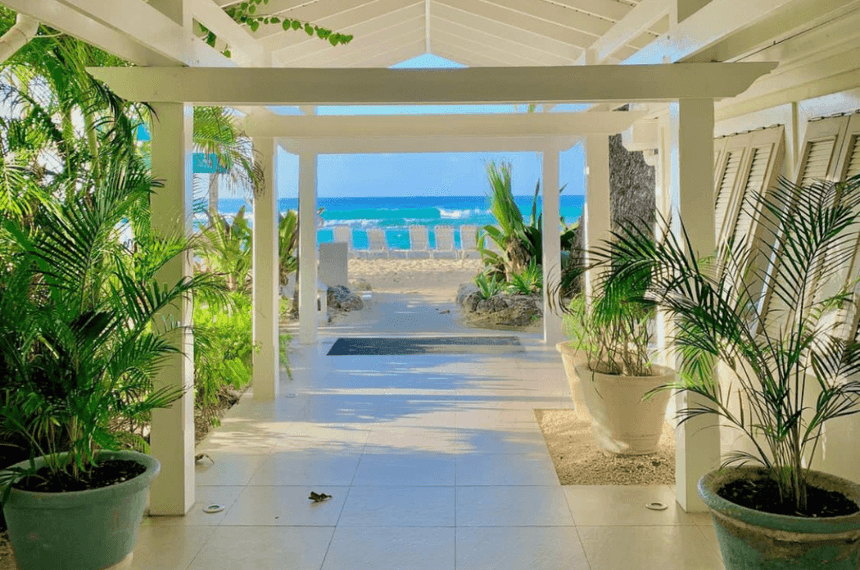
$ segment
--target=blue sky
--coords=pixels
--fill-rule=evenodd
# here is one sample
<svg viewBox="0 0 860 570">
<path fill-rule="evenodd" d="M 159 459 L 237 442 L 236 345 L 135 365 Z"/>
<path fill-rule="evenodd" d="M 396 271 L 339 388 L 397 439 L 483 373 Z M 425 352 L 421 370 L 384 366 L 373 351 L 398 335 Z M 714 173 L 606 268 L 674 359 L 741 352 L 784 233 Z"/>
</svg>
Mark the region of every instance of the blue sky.
<svg viewBox="0 0 860 570">
<path fill-rule="evenodd" d="M 443 153 L 352 155 L 321 155 L 318 160 L 318 193 L 319 197 L 437 195 L 460 196 L 484 195 L 487 191 L 486 166 L 487 161 L 507 161 L 512 164 L 513 188 L 515 194 L 531 195 L 541 172 L 540 153 L 524 153 Z M 525 112 L 525 106 L 503 105 L 466 106 L 460 105 L 420 106 L 319 107 L 317 113 L 330 115 L 387 114 L 416 114 L 499 113 Z M 560 183 L 568 185 L 565 195 L 583 194 L 584 154 L 578 146 L 562 154 L 560 164 Z M 279 197 L 293 197 L 297 195 L 298 157 L 279 150 Z M 418 68 L 461 67 L 462 65 L 428 54 L 392 66 L 396 68 Z M 283 107 L 279 111 L 285 114 L 292 114 L 299 111 Z"/>
</svg>

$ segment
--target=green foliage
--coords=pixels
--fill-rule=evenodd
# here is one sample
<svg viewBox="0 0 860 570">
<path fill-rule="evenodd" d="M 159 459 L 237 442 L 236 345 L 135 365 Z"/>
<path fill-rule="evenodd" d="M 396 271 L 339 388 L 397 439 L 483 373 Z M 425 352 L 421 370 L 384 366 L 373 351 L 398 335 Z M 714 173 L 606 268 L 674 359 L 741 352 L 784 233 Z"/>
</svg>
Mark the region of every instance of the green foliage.
<svg viewBox="0 0 860 570">
<path fill-rule="evenodd" d="M 213 425 L 217 425 L 216 405 L 223 387 L 228 385 L 240 391 L 251 382 L 252 374 L 252 355 L 256 348 L 252 340 L 252 308 L 250 298 L 246 295 L 234 292 L 230 296 L 230 302 L 226 311 L 224 306 L 195 303 L 193 315 L 194 325 L 195 405 L 203 411 L 204 417 Z"/>
<path fill-rule="evenodd" d="M 520 273 L 512 275 L 507 287 L 509 292 L 524 295 L 529 295 L 541 292 L 543 283 L 543 276 L 542 267 L 538 265 L 533 258 L 527 267 Z"/>
<path fill-rule="evenodd" d="M 290 274 L 296 271 L 298 263 L 297 253 L 298 235 L 298 218 L 296 210 L 288 210 L 286 213 L 280 216 L 278 229 L 279 243 L 279 278 L 281 284 L 286 284 Z"/>
<path fill-rule="evenodd" d="M 156 279 L 156 272 L 188 248 L 182 239 L 166 239 L 150 234 L 141 237 L 140 247 L 125 248 L 118 240 L 118 229 L 123 227 L 135 205 L 148 199 L 153 182 L 140 161 L 116 158 L 100 174 L 92 193 L 80 199 L 38 208 L 28 226 L 8 221 L 4 227 L 5 238 L 14 241 L 16 253 L 4 258 L 0 264 L 0 391 L 0 427 L 7 438 L 27 442 L 32 456 L 43 455 L 51 472 L 65 471 L 76 477 L 95 463 L 97 449 L 147 448 L 138 430 L 153 409 L 165 407 L 181 395 L 181 388 L 153 388 L 153 380 L 166 356 L 179 352 L 176 342 L 184 327 L 169 315 L 178 301 L 196 292 L 208 294 L 213 302 L 222 297 L 223 289 L 208 275 L 165 284 Z"/>
<path fill-rule="evenodd" d="M 243 205 L 231 221 L 220 215 L 214 217 L 210 225 L 202 231 L 201 238 L 198 242 L 198 254 L 204 259 L 207 269 L 222 276 L 229 291 L 250 292 L 250 277 L 252 266 L 252 233 L 248 222 L 245 218 L 245 208 Z"/>
<path fill-rule="evenodd" d="M 538 198 L 540 194 L 540 181 L 535 186 L 528 225 L 524 221 L 522 213 L 516 205 L 512 189 L 511 165 L 504 162 L 498 165 L 494 162 L 489 162 L 486 166 L 490 188 L 490 211 L 498 224 L 484 226 L 478 234 L 478 248 L 485 266 L 492 273 L 503 274 L 506 281 L 511 282 L 513 275 L 522 274 L 533 260 L 539 266 L 542 262 L 542 216 L 537 213 Z M 575 233 L 574 228 L 566 228 L 561 234 L 562 251 L 569 249 Z M 501 254 L 495 252 L 486 247 L 486 238 L 495 242 Z M 558 192 L 563 192 L 564 186 Z"/>
<path fill-rule="evenodd" d="M 268 0 L 248 0 L 225 8 L 225 13 L 238 23 L 247 26 L 252 32 L 256 32 L 262 25 L 279 25 L 283 31 L 303 31 L 309 36 L 315 36 L 321 40 L 327 41 L 333 46 L 349 44 L 354 36 L 350 34 L 341 34 L 330 29 L 297 19 L 288 18 L 274 14 L 262 14 L 263 7 L 268 4 Z M 204 35 L 204 40 L 209 46 L 214 47 L 218 38 L 215 32 L 200 24 L 201 29 Z M 227 58 L 231 56 L 229 49 L 222 52 Z"/>
<path fill-rule="evenodd" d="M 607 296 L 631 282 L 644 286 L 644 296 L 657 302 L 675 321 L 674 345 L 681 358 L 681 378 L 675 388 L 694 394 L 699 404 L 679 411 L 683 421 L 705 414 L 716 414 L 748 437 L 756 452 L 734 451 L 726 457 L 725 465 L 755 461 L 766 467 L 778 483 L 783 504 L 802 515 L 807 508 L 806 458 L 813 457 L 826 421 L 860 412 L 860 381 L 851 377 L 860 371 L 860 344 L 857 336 L 855 282 L 833 292 L 844 280 L 845 266 L 854 255 L 860 224 L 860 175 L 842 183 L 818 182 L 801 188 L 784 180 L 766 195 L 752 195 L 742 206 L 751 213 L 761 213 L 762 236 L 724 242 L 709 259 L 696 259 L 683 223 L 680 237 L 674 236 L 666 219 L 660 222 L 666 236 L 656 241 L 651 232 L 631 224 L 612 234 L 614 239 L 593 253 L 610 270 L 607 276 Z M 730 385 L 714 382 L 713 371 L 718 362 L 731 374 Z M 771 268 L 755 268 L 749 261 L 758 253 L 776 262 Z M 749 288 L 748 282 L 768 283 L 763 290 Z"/>
<path fill-rule="evenodd" d="M 496 294 L 505 290 L 505 282 L 499 279 L 495 276 L 489 276 L 485 273 L 481 273 L 475 277 L 474 281 L 478 288 L 481 298 L 486 300 Z"/>
</svg>

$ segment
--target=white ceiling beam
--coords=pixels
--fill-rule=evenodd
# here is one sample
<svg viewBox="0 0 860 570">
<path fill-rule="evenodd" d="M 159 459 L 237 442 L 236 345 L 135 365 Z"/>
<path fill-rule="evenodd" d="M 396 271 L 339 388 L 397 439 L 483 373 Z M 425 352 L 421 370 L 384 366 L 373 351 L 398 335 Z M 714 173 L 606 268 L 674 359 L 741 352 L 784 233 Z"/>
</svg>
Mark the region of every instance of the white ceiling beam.
<svg viewBox="0 0 860 570">
<path fill-rule="evenodd" d="M 264 67 L 269 66 L 271 62 L 270 55 L 256 39 L 251 35 L 246 27 L 236 22 L 211 0 L 190 0 L 190 9 L 194 18 L 214 33 L 229 46 L 233 60 L 242 65 Z"/>
<path fill-rule="evenodd" d="M 518 27 L 556 40 L 574 45 L 581 48 L 585 48 L 594 42 L 597 36 L 567 27 L 559 24 L 529 16 L 520 12 L 516 12 L 481 0 L 433 0 L 435 4 L 442 4 L 492 20 L 509 26 Z"/>
<path fill-rule="evenodd" d="M 360 50 L 372 45 L 376 42 L 388 38 L 402 28 L 404 24 L 423 18 L 423 12 L 420 5 L 416 4 L 407 8 L 399 10 L 369 21 L 359 23 L 347 30 L 356 37 L 348 44 L 335 47 L 326 42 L 311 39 L 285 47 L 274 52 L 277 61 L 286 62 L 312 53 L 321 54 L 326 53 L 325 57 L 336 57 L 340 54 Z"/>
<path fill-rule="evenodd" d="M 278 10 L 276 6 L 272 9 L 273 2 L 261 9 L 263 13 L 270 14 L 311 23 L 316 25 L 328 18 L 373 3 L 375 0 L 338 0 L 334 2 L 317 2 L 307 3 L 288 9 Z M 282 22 L 278 24 L 261 24 L 257 31 L 253 33 L 254 37 L 261 39 L 271 35 L 284 32 Z"/>
<path fill-rule="evenodd" d="M 314 22 L 320 25 L 342 33 L 352 33 L 355 37 L 353 41 L 357 41 L 362 30 L 367 26 L 374 27 L 373 21 L 380 20 L 387 22 L 392 18 L 397 19 L 403 11 L 421 9 L 424 3 L 414 0 L 376 0 L 376 1 L 345 12 L 340 12 L 330 17 Z M 263 45 L 276 54 L 278 50 L 301 44 L 309 44 L 320 40 L 315 40 L 309 37 L 303 32 L 299 33 L 283 31 L 279 34 L 270 36 L 262 40 Z M 383 27 L 390 24 L 380 24 Z"/>
<path fill-rule="evenodd" d="M 483 42 L 464 38 L 460 35 L 446 32 L 437 26 L 434 37 L 434 42 L 438 42 L 442 46 L 446 46 L 457 51 L 490 56 L 496 60 L 501 61 L 503 66 L 526 67 L 547 65 L 546 61 L 531 58 L 526 54 L 516 54 L 507 49 L 502 48 Z"/>
<path fill-rule="evenodd" d="M 137 65 L 165 65 L 175 61 L 159 52 L 139 43 L 129 36 L 78 11 L 55 0 L 2 0 L 2 4 L 19 13 L 27 15 L 49 26 L 79 39 Z"/>
<path fill-rule="evenodd" d="M 552 150 L 561 152 L 574 146 L 580 138 L 566 135 L 557 137 L 541 136 L 528 138 L 474 137 L 441 138 L 409 137 L 394 139 L 377 139 L 373 138 L 353 139 L 338 139 L 296 140 L 284 138 L 277 139 L 279 146 L 289 153 L 336 154 L 423 153 L 482 152 L 530 152 Z"/>
<path fill-rule="evenodd" d="M 782 42 L 808 30 L 813 30 L 820 27 L 833 30 L 833 24 L 827 23 L 833 20 L 838 20 L 838 25 L 843 31 L 834 30 L 831 35 L 856 36 L 856 12 L 860 6 L 860 0 L 799 0 L 750 27 L 727 37 L 716 44 L 697 54 L 697 59 L 713 61 L 731 61 L 762 49 Z M 848 30 L 842 25 L 850 21 L 855 22 L 854 30 Z"/>
<path fill-rule="evenodd" d="M 514 41 L 502 34 L 494 34 L 480 30 L 474 29 L 468 26 L 440 18 L 432 18 L 434 35 L 438 35 L 440 32 L 462 38 L 471 42 L 477 42 L 515 56 L 531 59 L 539 64 L 548 65 L 571 65 L 582 50 L 568 44 L 565 49 L 552 52 L 536 49 L 532 46 Z"/>
<path fill-rule="evenodd" d="M 613 23 L 607 20 L 551 3 L 540 0 L 525 1 L 521 0 L 482 0 L 490 4 L 512 11 L 512 12 L 554 23 L 598 37 L 602 36 L 612 27 Z"/>
<path fill-rule="evenodd" d="M 449 139 L 456 136 L 519 138 L 523 137 L 604 134 L 615 134 L 625 130 L 636 121 L 646 117 L 644 112 L 606 112 L 602 113 L 552 113 L 411 115 L 330 115 L 246 116 L 241 123 L 247 136 L 278 137 L 300 139 L 341 138 L 345 139 L 426 137 Z"/>
<path fill-rule="evenodd" d="M 458 23 L 476 31 L 480 31 L 503 37 L 521 44 L 552 53 L 569 54 L 574 50 L 578 54 L 581 49 L 569 43 L 561 41 L 514 26 L 485 18 L 475 14 L 433 1 L 430 4 L 431 18 L 441 18 L 445 20 Z"/>
<path fill-rule="evenodd" d="M 89 72 L 106 83 L 120 96 L 133 101 L 170 102 L 223 105 L 382 104 L 441 104 L 545 102 L 657 101 L 690 98 L 722 98 L 735 96 L 744 91 L 758 78 L 773 70 L 775 63 L 685 63 L 672 65 L 620 65 L 507 68 L 418 69 L 350 69 L 222 68 L 185 67 L 87 68 Z"/>
<path fill-rule="evenodd" d="M 593 55 L 588 63 L 593 64 L 602 63 L 617 50 L 644 33 L 667 14 L 669 9 L 666 0 L 644 0 L 631 10 L 606 33 L 594 42 L 589 48 Z M 584 58 L 580 63 L 585 64 Z"/>
<path fill-rule="evenodd" d="M 473 52 L 461 49 L 455 46 L 451 46 L 434 39 L 432 53 L 439 56 L 470 67 L 493 67 L 504 66 L 507 62 L 485 55 L 477 54 Z"/>
<path fill-rule="evenodd" d="M 147 4 L 138 0 L 114 0 L 107 2 L 100 0 L 64 0 L 64 3 L 74 8 L 93 19 L 113 28 L 146 47 L 175 62 L 190 66 L 217 67 L 237 64 L 225 57 L 171 19 Z"/>
<path fill-rule="evenodd" d="M 623 62 L 630 64 L 651 64 L 666 61 L 676 62 L 688 59 L 704 49 L 717 43 L 725 37 L 750 26 L 790 3 L 794 0 L 710 0 L 712 1 L 652 43 Z"/>
<path fill-rule="evenodd" d="M 348 67 L 352 64 L 369 59 L 393 50 L 401 48 L 406 45 L 410 45 L 424 38 L 423 22 L 417 21 L 409 21 L 402 26 L 394 28 L 391 36 L 380 40 L 370 45 L 366 45 L 361 49 L 332 51 L 332 56 L 327 58 L 320 64 L 329 67 Z M 311 67 L 317 65 L 319 59 L 315 54 L 311 54 L 287 63 L 299 67 Z"/>
<path fill-rule="evenodd" d="M 554 3 L 585 12 L 616 22 L 624 17 L 630 10 L 632 6 L 613 0 L 550 0 Z"/>
</svg>

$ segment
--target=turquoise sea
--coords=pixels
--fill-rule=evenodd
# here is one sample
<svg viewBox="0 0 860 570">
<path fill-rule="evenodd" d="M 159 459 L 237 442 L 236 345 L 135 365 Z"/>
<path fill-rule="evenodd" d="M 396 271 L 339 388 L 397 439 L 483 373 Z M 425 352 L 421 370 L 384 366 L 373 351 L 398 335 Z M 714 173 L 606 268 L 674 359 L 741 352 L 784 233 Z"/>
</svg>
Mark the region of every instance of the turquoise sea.
<svg viewBox="0 0 860 570">
<path fill-rule="evenodd" d="M 318 207 L 323 207 L 321 225 L 318 231 L 318 241 L 322 243 L 331 242 L 333 238 L 331 227 L 335 225 L 346 225 L 352 228 L 354 245 L 358 249 L 367 249 L 367 228 L 377 227 L 385 229 L 389 247 L 393 249 L 409 249 L 408 226 L 413 225 L 428 225 L 431 247 L 435 247 L 434 225 L 451 225 L 457 228 L 461 225 L 475 225 L 480 226 L 496 223 L 489 210 L 489 199 L 485 196 L 404 196 L 398 197 L 368 197 L 318 198 Z M 582 213 L 584 197 L 580 195 L 562 195 L 560 199 L 560 213 L 567 225 L 577 221 Z M 244 198 L 221 198 L 219 202 L 219 211 L 226 216 L 234 215 L 243 205 L 250 214 L 251 206 Z M 531 214 L 532 196 L 516 196 L 515 200 L 527 223 Z M 279 204 L 280 210 L 297 209 L 297 199 L 280 199 Z M 456 247 L 460 247 L 458 230 L 455 234 Z M 539 198 L 537 206 L 539 214 L 541 205 Z"/>
</svg>

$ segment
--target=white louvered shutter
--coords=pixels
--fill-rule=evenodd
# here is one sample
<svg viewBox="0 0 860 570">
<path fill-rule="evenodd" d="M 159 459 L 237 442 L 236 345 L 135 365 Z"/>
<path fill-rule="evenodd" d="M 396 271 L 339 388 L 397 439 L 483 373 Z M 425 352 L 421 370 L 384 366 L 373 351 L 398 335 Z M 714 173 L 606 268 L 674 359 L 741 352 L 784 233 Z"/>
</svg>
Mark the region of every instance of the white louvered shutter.
<svg viewBox="0 0 860 570">
<path fill-rule="evenodd" d="M 738 197 L 737 216 L 734 231 L 734 238 L 736 242 L 743 241 L 749 243 L 752 238 L 751 232 L 753 221 L 755 215 L 754 206 L 751 202 L 755 196 L 764 194 L 766 188 L 766 184 L 769 180 L 768 174 L 771 155 L 774 145 L 767 145 L 753 148 L 751 152 L 751 163 L 747 177 L 746 183 Z"/>
<path fill-rule="evenodd" d="M 802 186 L 807 186 L 812 184 L 818 180 L 825 179 L 829 171 L 834 152 L 836 140 L 835 138 L 822 139 L 808 143 L 807 154 L 804 162 L 802 175 L 800 176 L 799 183 Z"/>
<path fill-rule="evenodd" d="M 860 175 L 860 136 L 856 135 L 851 137 L 847 159 L 847 163 L 845 177 L 848 178 L 855 176 Z"/>
<path fill-rule="evenodd" d="M 723 232 L 723 227 L 732 197 L 733 190 L 737 181 L 744 152 L 744 148 L 728 151 L 724 167 L 720 177 L 716 192 L 715 201 L 715 226 L 716 238 L 719 239 Z"/>
</svg>

